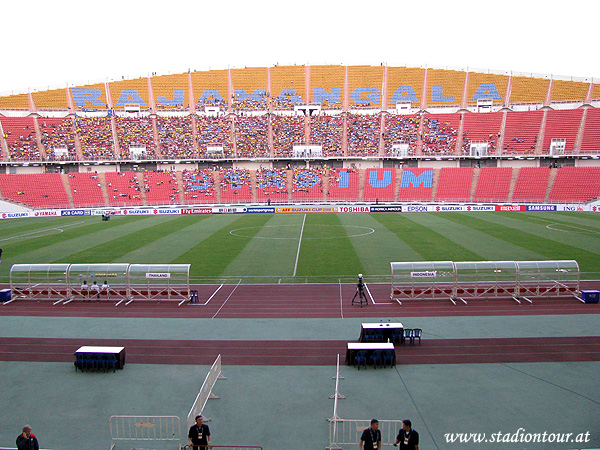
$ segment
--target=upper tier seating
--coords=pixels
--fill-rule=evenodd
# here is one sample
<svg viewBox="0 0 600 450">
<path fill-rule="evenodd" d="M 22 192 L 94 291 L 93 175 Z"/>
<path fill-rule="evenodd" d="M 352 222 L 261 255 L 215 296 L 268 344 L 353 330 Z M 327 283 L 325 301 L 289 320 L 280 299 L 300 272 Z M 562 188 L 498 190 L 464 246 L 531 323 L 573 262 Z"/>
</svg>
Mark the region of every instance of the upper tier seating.
<svg viewBox="0 0 600 450">
<path fill-rule="evenodd" d="M 21 203 L 36 208 L 66 208 L 70 206 L 60 173 L 42 173 L 40 174 L 0 174 L 0 191 L 3 197 L 15 202 Z"/>
<path fill-rule="evenodd" d="M 600 197 L 600 167 L 561 167 L 558 172 L 549 196 L 549 202 L 577 202 L 586 201 Z"/>
<path fill-rule="evenodd" d="M 329 172 L 329 178 L 327 199 L 330 201 L 359 201 L 359 176 L 358 169 L 352 168 L 332 168 Z"/>
<path fill-rule="evenodd" d="M 473 172 L 473 168 L 453 168 L 445 167 L 440 170 L 440 176 L 436 193 L 436 201 L 452 201 L 456 202 L 469 201 Z"/>
<path fill-rule="evenodd" d="M 208 147 L 223 146 L 223 154 L 217 157 L 233 157 L 233 145 L 231 139 L 231 119 L 228 117 L 219 117 L 199 116 L 196 120 L 197 131 L 198 149 L 200 157 L 213 156 L 208 154 Z"/>
<path fill-rule="evenodd" d="M 479 176 L 473 200 L 475 202 L 507 202 L 512 174 L 512 168 L 508 167 L 484 167 L 480 169 Z"/>
<path fill-rule="evenodd" d="M 417 147 L 418 133 L 419 129 L 420 117 L 417 115 L 385 115 L 385 129 L 383 134 L 385 154 L 389 155 L 393 155 L 392 146 L 396 144 L 404 143 L 409 145 L 409 155 L 414 155 Z"/>
<path fill-rule="evenodd" d="M 34 122 L 32 117 L 17 118 L 13 117 L 0 117 L 2 128 L 4 132 L 3 136 L 8 146 L 10 160 L 21 161 L 40 160 L 40 153 L 37 145 Z"/>
<path fill-rule="evenodd" d="M 243 203 L 252 201 L 252 191 L 250 173 L 247 169 L 222 169 L 219 174 L 220 178 L 221 203 Z"/>
<path fill-rule="evenodd" d="M 262 115 L 260 116 L 242 116 L 235 119 L 235 132 L 236 152 L 238 156 L 246 158 L 250 157 L 269 156 L 268 141 L 268 133 L 269 115 Z"/>
<path fill-rule="evenodd" d="M 217 199 L 214 180 L 214 172 L 210 169 L 205 169 L 203 170 L 197 170 L 189 171 L 187 170 L 183 172 L 184 203 L 188 204 L 193 203 L 215 203 Z"/>
<path fill-rule="evenodd" d="M 115 121 L 118 139 L 120 155 L 122 159 L 156 159 L 152 119 L 145 117 L 137 117 L 125 118 L 116 116 Z M 130 147 L 145 147 L 145 155 L 130 156 Z"/>
<path fill-rule="evenodd" d="M 292 177 L 292 201 L 299 201 L 322 202 L 324 198 L 323 191 L 323 171 L 320 169 L 313 168 L 309 169 L 294 169 Z"/>
<path fill-rule="evenodd" d="M 565 153 L 572 153 L 576 142 L 577 136 L 581 122 L 581 118 L 583 113 L 583 109 L 575 110 L 548 110 L 547 113 L 542 153 L 549 153 L 552 139 L 566 139 Z"/>
<path fill-rule="evenodd" d="M 535 152 L 540 130 L 541 124 L 543 117 L 543 111 L 531 111 L 513 112 L 509 111 L 507 114 L 502 152 L 505 154 L 520 153 L 530 154 Z"/>
<path fill-rule="evenodd" d="M 110 205 L 114 206 L 135 205 L 139 205 L 143 204 L 141 196 L 141 191 L 138 178 L 137 173 L 130 171 L 126 171 L 122 172 L 109 172 L 105 173 L 105 177 L 107 185 L 107 189 Z"/>
<path fill-rule="evenodd" d="M 84 159 L 89 160 L 115 160 L 114 142 L 112 134 L 111 118 L 107 117 L 79 117 L 75 119 L 76 131 L 80 140 Z"/>
<path fill-rule="evenodd" d="M 287 171 L 283 169 L 259 169 L 256 173 L 256 182 L 257 202 L 288 202 Z"/>
<path fill-rule="evenodd" d="M 518 177 L 512 197 L 512 202 L 543 202 L 544 200 L 550 174 L 550 167 L 524 167 L 519 169 Z"/>
<path fill-rule="evenodd" d="M 99 177 L 97 173 L 76 172 L 72 172 L 68 174 L 70 186 L 73 198 L 74 207 L 100 207 L 105 206 L 105 201 L 100 182 Z"/>
<path fill-rule="evenodd" d="M 363 195 L 363 201 L 394 201 L 395 193 L 395 182 L 396 172 L 395 168 L 387 168 L 383 169 L 366 169 L 365 175 Z"/>
<path fill-rule="evenodd" d="M 148 171 L 144 173 L 144 188 L 146 195 L 146 205 L 152 205 L 179 204 L 180 202 L 179 191 L 176 176 L 174 172 L 160 172 Z"/>
<path fill-rule="evenodd" d="M 402 170 L 400 185 L 398 192 L 398 201 L 421 201 L 428 202 L 432 200 L 433 169 L 427 168 L 407 168 Z"/>
<path fill-rule="evenodd" d="M 274 157 L 291 156 L 294 145 L 304 145 L 305 141 L 305 129 L 304 125 L 305 121 L 303 117 L 295 116 L 272 116 L 273 143 L 274 153 Z"/>
</svg>

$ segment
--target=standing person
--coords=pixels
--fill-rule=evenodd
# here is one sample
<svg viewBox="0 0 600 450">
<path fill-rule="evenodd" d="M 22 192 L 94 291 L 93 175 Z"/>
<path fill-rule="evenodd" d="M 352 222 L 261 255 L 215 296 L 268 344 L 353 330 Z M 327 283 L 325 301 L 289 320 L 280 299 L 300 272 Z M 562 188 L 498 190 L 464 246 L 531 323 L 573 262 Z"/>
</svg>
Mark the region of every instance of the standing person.
<svg viewBox="0 0 600 450">
<path fill-rule="evenodd" d="M 35 435 L 31 433 L 32 429 L 30 425 L 25 425 L 22 430 L 22 433 L 16 438 L 16 443 L 18 450 L 39 450 L 39 444 L 37 439 Z"/>
<path fill-rule="evenodd" d="M 0 262 L 1 264 L 1 259 L 2 253 L 3 251 L 1 247 L 0 250 Z"/>
<path fill-rule="evenodd" d="M 395 441 L 394 446 L 400 445 L 400 450 L 419 450 L 419 433 L 415 430 L 412 427 L 411 421 L 409 419 L 405 419 L 403 422 L 402 428 L 399 432 Z"/>
<path fill-rule="evenodd" d="M 359 443 L 359 449 L 363 450 L 363 444 L 364 446 L 364 450 L 381 450 L 381 432 L 378 428 L 378 419 L 371 419 L 371 426 L 363 431 Z"/>
<path fill-rule="evenodd" d="M 195 417 L 196 423 L 190 429 L 188 435 L 189 443 L 194 450 L 206 450 L 207 447 L 212 448 L 210 439 L 211 439 L 210 431 L 208 425 L 203 424 L 203 417 L 199 415 Z"/>
</svg>

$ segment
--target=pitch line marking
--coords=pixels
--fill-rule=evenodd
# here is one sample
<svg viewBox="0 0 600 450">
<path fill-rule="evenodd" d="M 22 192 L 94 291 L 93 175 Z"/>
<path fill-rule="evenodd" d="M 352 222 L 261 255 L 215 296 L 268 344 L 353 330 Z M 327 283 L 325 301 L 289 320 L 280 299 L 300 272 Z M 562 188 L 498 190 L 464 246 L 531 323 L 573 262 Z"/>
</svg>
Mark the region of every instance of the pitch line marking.
<svg viewBox="0 0 600 450">
<path fill-rule="evenodd" d="M 211 319 L 214 319 L 232 296 L 242 281 L 242 279 L 240 279 L 224 302 L 214 315 L 213 315 Z"/>
<path fill-rule="evenodd" d="M 306 213 L 303 218 L 302 226 L 300 232 L 296 257 L 293 274 L 292 276 L 294 277 L 296 276 L 298 263 L 300 250 L 301 246 L 304 229 L 306 217 Z"/>
<path fill-rule="evenodd" d="M 571 230 L 565 229 L 554 228 L 553 226 L 557 225 L 566 227 L 567 228 L 572 228 L 576 231 L 582 231 L 584 232 L 597 234 L 600 233 L 600 231 L 588 229 L 562 223 L 551 223 L 547 225 L 546 224 L 546 228 L 553 231 L 566 232 L 572 232 Z"/>
<path fill-rule="evenodd" d="M 62 228 L 56 227 L 42 229 L 34 231 L 27 233 L 23 233 L 19 235 L 11 236 L 4 238 L 0 239 L 0 241 L 5 241 L 14 239 L 18 239 L 26 237 L 33 235 L 37 235 L 42 234 L 49 231 L 58 230 L 58 234 L 64 232 L 64 228 L 71 226 L 74 226 L 79 224 L 84 223 L 84 221 L 80 221 L 72 224 L 63 225 Z"/>
</svg>

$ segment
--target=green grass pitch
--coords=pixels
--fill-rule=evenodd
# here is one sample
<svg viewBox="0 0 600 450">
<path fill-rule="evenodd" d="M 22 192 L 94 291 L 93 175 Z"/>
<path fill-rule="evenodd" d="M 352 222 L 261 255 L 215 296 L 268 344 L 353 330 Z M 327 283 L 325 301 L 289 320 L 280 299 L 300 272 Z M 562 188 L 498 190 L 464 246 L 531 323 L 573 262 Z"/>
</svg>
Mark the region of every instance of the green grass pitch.
<svg viewBox="0 0 600 450">
<path fill-rule="evenodd" d="M 11 264 L 21 263 L 106 263 L 191 264 L 190 277 L 192 283 L 227 282 L 262 283 L 352 282 L 358 273 L 363 273 L 368 281 L 389 281 L 390 261 L 450 260 L 454 261 L 574 259 L 578 261 L 584 279 L 597 279 L 600 272 L 600 215 L 595 213 L 545 212 L 500 212 L 448 213 L 305 214 L 270 214 L 163 216 L 116 216 L 106 223 L 97 217 L 11 219 L 0 221 L 0 246 L 4 251 L 0 272 L 0 282 L 8 283 Z"/>
</svg>

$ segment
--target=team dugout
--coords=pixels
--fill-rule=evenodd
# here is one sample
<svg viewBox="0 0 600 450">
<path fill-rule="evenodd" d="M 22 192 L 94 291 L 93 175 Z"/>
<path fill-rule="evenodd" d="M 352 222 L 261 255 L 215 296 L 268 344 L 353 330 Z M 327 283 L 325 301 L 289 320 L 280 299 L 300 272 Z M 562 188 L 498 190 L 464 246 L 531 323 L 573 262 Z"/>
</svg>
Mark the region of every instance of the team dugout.
<svg viewBox="0 0 600 450">
<path fill-rule="evenodd" d="M 580 296 L 580 270 L 576 260 L 550 260 L 548 261 L 486 261 L 464 262 L 440 261 L 418 262 L 391 262 L 391 300 L 400 301 L 404 299 L 448 299 L 465 301 L 470 298 L 512 298 L 518 301 L 535 297 Z"/>
<path fill-rule="evenodd" d="M 135 300 L 178 300 L 181 304 L 189 299 L 189 264 L 137 264 L 118 263 L 114 264 L 16 264 L 11 267 L 10 274 L 11 301 L 22 299 L 33 300 L 52 300 L 56 304 L 60 303 L 65 304 L 75 300 L 108 300 L 127 304 Z"/>
</svg>

